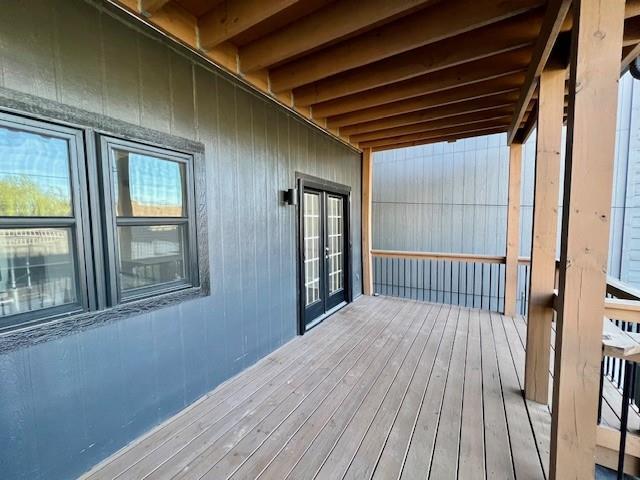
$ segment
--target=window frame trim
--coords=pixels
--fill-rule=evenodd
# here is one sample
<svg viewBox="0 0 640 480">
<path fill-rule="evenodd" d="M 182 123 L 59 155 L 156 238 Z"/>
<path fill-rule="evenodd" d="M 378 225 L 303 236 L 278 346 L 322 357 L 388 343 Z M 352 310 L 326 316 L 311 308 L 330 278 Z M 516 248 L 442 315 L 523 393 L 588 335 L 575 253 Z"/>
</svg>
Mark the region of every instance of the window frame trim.
<svg viewBox="0 0 640 480">
<path fill-rule="evenodd" d="M 208 238 L 207 187 L 207 168 L 205 164 L 205 148 L 203 143 L 152 129 L 66 104 L 0 86 L 0 111 L 13 119 L 20 119 L 24 121 L 35 121 L 78 130 L 84 132 L 87 182 L 91 192 L 99 192 L 99 171 L 97 165 L 97 144 L 89 140 L 99 133 L 193 155 L 194 187 L 196 216 L 194 220 L 196 229 L 199 286 L 114 306 L 108 306 L 105 297 L 106 286 L 102 280 L 105 275 L 96 275 L 97 306 L 95 310 L 53 315 L 28 324 L 14 324 L 10 327 L 0 329 L 0 355 L 30 346 L 50 341 L 119 320 L 166 308 L 187 301 L 211 295 L 211 286 Z M 87 246 L 92 251 L 103 252 L 101 221 L 93 214 L 99 202 L 94 193 L 88 200 L 91 217 L 88 221 L 95 234 Z M 88 271 L 104 272 L 104 255 L 97 255 L 85 264 Z"/>
<path fill-rule="evenodd" d="M 162 147 L 149 145 L 141 141 L 131 141 L 96 131 L 95 138 L 98 153 L 97 157 L 99 174 L 101 179 L 101 199 L 100 212 L 104 229 L 103 240 L 107 246 L 105 253 L 105 264 L 107 272 L 107 305 L 112 306 L 154 297 L 163 294 L 199 286 L 197 235 L 195 223 L 195 210 L 194 155 Z M 184 198 L 187 203 L 186 207 L 187 217 L 128 217 L 118 218 L 114 208 L 115 203 L 114 182 L 114 165 L 112 152 L 117 149 L 181 163 L 185 167 Z M 124 224 L 133 226 L 154 225 L 185 225 L 187 238 L 185 255 L 187 274 L 184 280 L 137 288 L 126 292 L 121 289 L 119 274 L 120 246 L 117 237 L 118 226 Z"/>
<path fill-rule="evenodd" d="M 71 215 L 58 217 L 48 216 L 18 216 L 10 217 L 1 215 L 3 229 L 62 228 L 70 230 L 71 256 L 74 266 L 74 276 L 77 298 L 75 302 L 14 314 L 0 319 L 0 332 L 10 329 L 37 325 L 61 315 L 70 315 L 88 312 L 96 308 L 94 273 L 91 257 L 91 231 L 89 219 L 89 207 L 87 195 L 80 193 L 88 189 L 86 170 L 88 159 L 84 152 L 85 141 L 83 129 L 45 120 L 33 119 L 0 110 L 0 126 L 24 132 L 65 140 L 68 146 L 68 163 Z"/>
</svg>

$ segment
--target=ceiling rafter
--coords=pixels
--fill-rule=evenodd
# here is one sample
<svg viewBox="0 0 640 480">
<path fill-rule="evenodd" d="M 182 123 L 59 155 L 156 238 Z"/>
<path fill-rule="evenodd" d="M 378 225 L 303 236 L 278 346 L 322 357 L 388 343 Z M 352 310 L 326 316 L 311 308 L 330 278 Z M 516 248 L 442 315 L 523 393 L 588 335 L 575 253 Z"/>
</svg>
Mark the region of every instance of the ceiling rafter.
<svg viewBox="0 0 640 480">
<path fill-rule="evenodd" d="M 294 101 L 307 105 L 309 98 L 316 102 L 326 101 L 404 80 L 418 76 L 524 47 L 533 44 L 537 38 L 542 19 L 542 12 L 536 11 L 495 25 L 457 36 L 377 62 L 333 76 L 293 90 L 294 94 Z"/>
<path fill-rule="evenodd" d="M 327 125 L 332 128 L 355 124 L 383 118 L 388 116 L 436 107 L 504 93 L 510 93 L 514 103 L 517 99 L 517 92 L 524 78 L 524 74 L 515 74 L 510 76 L 495 80 L 458 88 L 383 105 L 328 118 Z"/>
<path fill-rule="evenodd" d="M 368 28 L 378 23 L 409 13 L 434 2 L 434 0 L 370 0 L 364 4 L 361 0 L 344 0 L 330 4 L 318 11 L 241 48 L 239 52 L 241 69 L 245 73 L 265 68 L 287 59 Z"/>
<path fill-rule="evenodd" d="M 510 108 L 498 108 L 470 113 L 465 113 L 442 118 L 436 120 L 411 124 L 398 127 L 364 133 L 356 135 L 350 136 L 350 140 L 357 143 L 378 140 L 416 133 L 427 132 L 444 128 L 473 124 L 477 122 L 493 120 L 497 123 L 509 121 L 513 112 L 513 107 Z"/>
<path fill-rule="evenodd" d="M 276 68 L 271 71 L 272 88 L 276 91 L 292 89 L 340 73 L 455 36 L 505 20 L 531 10 L 544 4 L 544 0 L 516 0 L 508 2 L 497 2 L 493 0 L 448 0 L 353 38 L 305 56 Z M 459 15 L 463 10 L 465 15 Z"/>
<path fill-rule="evenodd" d="M 505 131 L 505 127 L 494 127 L 485 129 L 469 131 L 469 132 L 450 135 L 440 136 L 419 140 L 406 142 L 386 144 L 378 147 L 372 148 L 373 151 L 381 151 L 425 145 L 442 142 L 454 143 L 458 140 L 474 137 L 480 135 L 489 135 L 501 133 Z"/>
<path fill-rule="evenodd" d="M 545 66 L 554 46 L 571 5 L 571 0 L 549 0 L 538 39 L 534 48 L 534 52 L 532 58 L 527 74 L 526 79 L 520 91 L 520 97 L 508 131 L 508 143 L 511 144 L 514 140 L 518 129 L 523 119 L 524 114 L 536 88 L 537 84 L 537 80 Z"/>
<path fill-rule="evenodd" d="M 466 125 L 450 127 L 440 129 L 426 132 L 410 134 L 359 143 L 360 148 L 374 148 L 390 144 L 411 142 L 421 140 L 427 140 L 440 137 L 455 136 L 453 135 L 482 131 L 490 129 L 501 128 L 505 130 L 509 124 L 509 118 L 503 121 L 487 120 L 476 122 Z"/>
<path fill-rule="evenodd" d="M 512 114 L 514 105 L 516 99 L 514 93 L 500 94 L 446 105 L 387 117 L 376 120 L 366 122 L 342 127 L 340 129 L 341 134 L 345 136 L 352 136 L 374 131 L 382 130 L 409 125 L 417 123 L 426 122 L 457 115 L 497 109 L 504 109 L 508 108 Z"/>
<path fill-rule="evenodd" d="M 324 118 L 392 102 L 481 82 L 525 71 L 530 59 L 531 48 L 524 48 L 445 69 L 389 85 L 384 86 L 321 103 L 312 104 L 312 111 L 314 118 Z"/>
<path fill-rule="evenodd" d="M 298 2 L 300 0 L 271 0 L 266 2 L 262 0 L 225 0 L 197 20 L 200 34 L 200 47 L 206 50 L 210 49 L 228 40 Z"/>
</svg>

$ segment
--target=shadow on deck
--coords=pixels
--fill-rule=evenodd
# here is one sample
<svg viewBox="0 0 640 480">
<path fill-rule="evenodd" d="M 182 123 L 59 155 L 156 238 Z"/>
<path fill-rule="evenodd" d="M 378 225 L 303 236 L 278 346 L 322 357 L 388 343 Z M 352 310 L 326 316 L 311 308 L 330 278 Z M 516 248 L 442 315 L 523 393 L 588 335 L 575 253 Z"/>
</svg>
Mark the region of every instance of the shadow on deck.
<svg viewBox="0 0 640 480">
<path fill-rule="evenodd" d="M 485 311 L 384 297 L 362 297 L 304 336 L 296 338 L 249 369 L 226 382 L 182 412 L 95 467 L 82 478 L 99 479 L 183 478 L 187 479 L 258 478 L 266 479 L 345 478 L 406 478 L 461 479 L 490 478 L 545 478 L 548 464 L 550 417 L 549 408 L 527 402 L 522 397 L 526 326 L 521 317 L 512 318 Z"/>
</svg>

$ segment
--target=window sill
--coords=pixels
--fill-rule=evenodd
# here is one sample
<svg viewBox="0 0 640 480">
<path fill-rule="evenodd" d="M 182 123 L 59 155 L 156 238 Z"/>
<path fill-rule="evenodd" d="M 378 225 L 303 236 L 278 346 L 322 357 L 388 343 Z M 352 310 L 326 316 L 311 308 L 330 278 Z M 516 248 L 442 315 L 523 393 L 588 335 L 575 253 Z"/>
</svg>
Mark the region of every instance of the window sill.
<svg viewBox="0 0 640 480">
<path fill-rule="evenodd" d="M 190 300 L 210 295 L 208 290 L 202 286 L 183 289 L 124 303 L 107 309 L 80 313 L 69 313 L 47 318 L 37 323 L 22 325 L 9 326 L 0 332 L 0 355 L 26 347 L 60 338 L 67 335 L 74 334 L 115 321 L 147 313 Z"/>
</svg>

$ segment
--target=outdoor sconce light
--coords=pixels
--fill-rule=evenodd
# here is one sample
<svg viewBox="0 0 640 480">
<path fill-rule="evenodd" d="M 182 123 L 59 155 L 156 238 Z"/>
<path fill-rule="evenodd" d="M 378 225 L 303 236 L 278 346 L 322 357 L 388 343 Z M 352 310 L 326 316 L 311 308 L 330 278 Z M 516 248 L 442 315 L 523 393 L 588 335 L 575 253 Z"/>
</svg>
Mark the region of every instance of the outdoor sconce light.
<svg viewBox="0 0 640 480">
<path fill-rule="evenodd" d="M 282 198 L 284 203 L 288 205 L 295 205 L 297 204 L 297 200 L 296 189 L 290 189 L 282 191 Z"/>
</svg>

